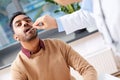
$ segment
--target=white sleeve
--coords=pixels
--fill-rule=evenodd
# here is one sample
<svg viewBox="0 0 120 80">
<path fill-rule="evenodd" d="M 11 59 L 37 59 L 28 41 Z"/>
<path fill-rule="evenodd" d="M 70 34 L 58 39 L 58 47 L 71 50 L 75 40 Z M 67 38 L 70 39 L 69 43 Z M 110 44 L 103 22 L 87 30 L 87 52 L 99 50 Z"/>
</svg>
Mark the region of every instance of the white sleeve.
<svg viewBox="0 0 120 80">
<path fill-rule="evenodd" d="M 100 1 L 98 0 L 93 0 L 94 8 L 93 6 L 94 11 L 93 9 L 94 12 L 93 12 L 95 16 L 97 25 L 99 32 L 101 32 L 106 42 L 110 44 L 111 44 L 113 39 L 115 42 L 119 42 L 120 40 L 120 8 L 119 10 L 120 6 L 120 0 L 101 0 L 101 4 L 100 6 Z M 104 15 L 105 18 L 103 18 L 103 14 Z M 102 8 L 103 13 L 101 11 Z"/>
<path fill-rule="evenodd" d="M 69 34 L 77 30 L 90 27 L 96 26 L 96 23 L 94 18 L 91 13 L 84 10 L 80 10 L 75 12 L 71 14 L 70 14 L 60 17 L 60 20 L 67 35 L 68 34 Z"/>
<path fill-rule="evenodd" d="M 107 26 L 110 32 L 111 36 L 112 37 L 114 41 L 119 42 L 120 42 L 120 8 L 119 10 L 120 6 L 120 0 L 112 0 L 108 1 L 110 0 L 104 0 L 106 1 L 103 0 L 102 5 L 103 5 L 103 9 L 104 13 Z M 113 6 L 114 4 L 114 8 Z"/>
</svg>

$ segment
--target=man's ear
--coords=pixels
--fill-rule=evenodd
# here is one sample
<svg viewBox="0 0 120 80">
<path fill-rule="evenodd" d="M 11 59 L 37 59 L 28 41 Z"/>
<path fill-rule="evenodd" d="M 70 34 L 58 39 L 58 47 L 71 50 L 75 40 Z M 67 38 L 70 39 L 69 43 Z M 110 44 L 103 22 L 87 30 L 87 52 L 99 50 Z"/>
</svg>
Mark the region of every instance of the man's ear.
<svg viewBox="0 0 120 80">
<path fill-rule="evenodd" d="M 14 33 L 13 37 L 15 40 L 20 41 L 19 37 L 15 34 Z"/>
</svg>

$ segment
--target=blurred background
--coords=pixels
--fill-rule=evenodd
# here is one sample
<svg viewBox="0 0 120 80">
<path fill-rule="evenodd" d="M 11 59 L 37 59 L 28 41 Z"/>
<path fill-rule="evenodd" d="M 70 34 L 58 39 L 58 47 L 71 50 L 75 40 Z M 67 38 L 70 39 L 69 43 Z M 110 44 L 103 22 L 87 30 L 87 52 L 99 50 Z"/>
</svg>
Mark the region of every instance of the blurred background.
<svg viewBox="0 0 120 80">
<path fill-rule="evenodd" d="M 60 18 L 59 17 L 64 15 L 69 14 L 80 9 L 81 8 L 81 4 L 79 3 L 71 4 L 72 8 L 72 9 L 67 8 L 59 5 L 53 2 L 51 1 L 53 0 L 0 0 L 0 79 L 3 80 L 7 78 L 5 77 L 9 78 L 6 80 L 10 80 L 10 66 L 20 49 L 20 44 L 13 39 L 13 34 L 9 26 L 9 20 L 12 14 L 17 11 L 23 11 L 28 14 L 27 15 L 31 17 L 34 22 L 38 17 L 45 15 L 46 14 L 47 14 L 56 18 Z M 62 40 L 71 45 L 73 49 L 74 49 L 84 57 L 90 63 L 95 67 L 99 74 L 104 73 L 111 74 L 116 76 L 120 76 L 120 67 L 119 69 L 116 63 L 117 62 L 119 63 L 119 61 L 117 61 L 116 60 L 113 49 L 110 45 L 107 45 L 103 36 L 98 30 L 95 25 L 92 27 L 86 28 L 79 30 L 76 31 L 68 35 L 67 36 L 65 32 L 58 32 L 58 30 L 57 29 L 49 30 L 40 30 L 39 29 L 38 34 L 41 39 L 50 38 L 57 38 Z M 80 80 L 78 73 L 77 75 L 72 69 L 71 73 L 76 77 L 76 80 Z M 105 79 L 108 80 L 110 79 Z M 103 80 L 102 78 L 101 80 Z"/>
</svg>

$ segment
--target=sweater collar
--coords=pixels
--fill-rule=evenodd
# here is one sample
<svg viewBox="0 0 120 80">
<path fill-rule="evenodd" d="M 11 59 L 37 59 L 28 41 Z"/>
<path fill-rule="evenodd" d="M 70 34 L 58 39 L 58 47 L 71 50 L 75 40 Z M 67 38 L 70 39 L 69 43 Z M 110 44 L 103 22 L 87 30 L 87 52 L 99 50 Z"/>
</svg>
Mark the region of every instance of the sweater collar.
<svg viewBox="0 0 120 80">
<path fill-rule="evenodd" d="M 32 53 L 32 51 L 28 51 L 30 50 L 24 48 L 23 46 L 21 49 L 24 54 L 29 58 L 30 58 L 30 56 Z M 42 47 L 45 51 L 45 46 L 42 40 L 39 40 L 39 44 L 41 50 Z"/>
</svg>

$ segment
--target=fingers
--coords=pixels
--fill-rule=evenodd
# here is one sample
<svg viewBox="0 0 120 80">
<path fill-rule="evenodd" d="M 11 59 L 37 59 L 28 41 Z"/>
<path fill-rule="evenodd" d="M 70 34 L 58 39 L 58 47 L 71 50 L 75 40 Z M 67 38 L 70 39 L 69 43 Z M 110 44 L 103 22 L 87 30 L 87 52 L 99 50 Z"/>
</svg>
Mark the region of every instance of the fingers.
<svg viewBox="0 0 120 80">
<path fill-rule="evenodd" d="M 38 18 L 33 24 L 33 27 L 39 29 L 45 29 L 45 27 L 44 23 L 42 19 L 42 17 Z"/>
<path fill-rule="evenodd" d="M 39 23 L 42 23 L 42 17 L 38 18 L 33 24 L 33 26 L 39 26 Z"/>
<path fill-rule="evenodd" d="M 40 29 L 45 29 L 45 27 L 41 25 L 42 26 L 34 26 L 33 24 L 33 28 L 39 29 L 42 30 Z"/>
<path fill-rule="evenodd" d="M 45 30 L 57 28 L 57 24 L 55 19 L 52 17 L 48 15 L 46 15 L 41 17 L 40 17 L 33 23 L 33 27 L 39 29 L 47 29 Z"/>
</svg>

